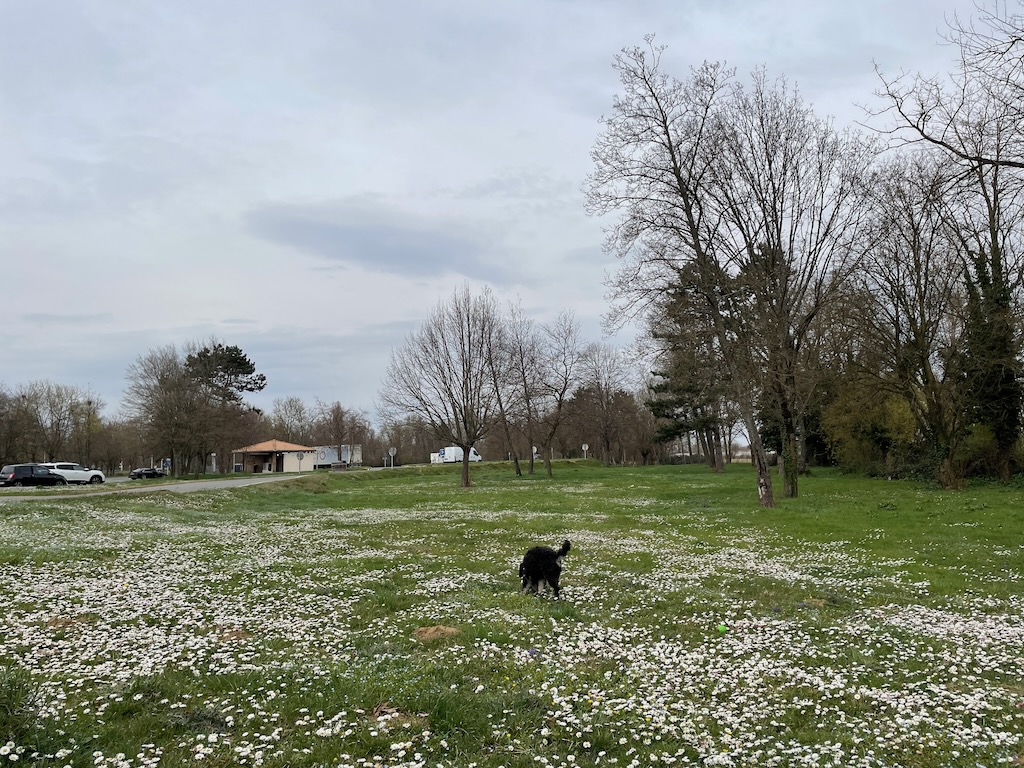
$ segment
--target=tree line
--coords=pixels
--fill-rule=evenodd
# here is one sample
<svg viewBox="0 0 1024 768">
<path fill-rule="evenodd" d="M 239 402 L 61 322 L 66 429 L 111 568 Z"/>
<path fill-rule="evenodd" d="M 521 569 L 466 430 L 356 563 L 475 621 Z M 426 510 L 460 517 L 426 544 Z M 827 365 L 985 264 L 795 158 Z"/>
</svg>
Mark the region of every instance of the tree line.
<svg viewBox="0 0 1024 768">
<path fill-rule="evenodd" d="M 475 294 L 465 285 L 437 305 L 421 326 L 393 351 L 377 406 L 390 429 L 413 423 L 435 442 L 463 448 L 461 484 L 470 485 L 469 448 L 485 446 L 510 461 L 516 475 L 533 474 L 539 460 L 550 477 L 553 458 L 588 454 L 609 463 L 647 463 L 662 458 L 666 448 L 655 441 L 656 421 L 646 405 L 646 393 L 637 382 L 637 366 L 623 351 L 604 343 L 585 343 L 573 313 L 565 311 L 546 323 L 529 318 L 519 305 L 500 306 L 488 287 Z"/>
<path fill-rule="evenodd" d="M 930 475 L 947 487 L 959 487 L 972 473 L 1007 478 L 1021 467 L 1021 321 L 1024 73 L 1020 16 L 987 12 L 969 26 L 954 20 L 946 37 L 960 53 L 958 68 L 945 78 L 879 76 L 880 115 L 888 116 L 889 130 L 873 134 L 839 129 L 816 113 L 785 79 L 772 80 L 761 67 L 745 82 L 723 64 L 706 62 L 681 79 L 664 70 L 663 51 L 652 39 L 615 57 L 621 88 L 592 152 L 594 168 L 585 187 L 591 214 L 613 217 L 605 247 L 624 261 L 612 287 L 611 326 L 631 319 L 641 322 L 659 351 L 654 409 L 663 419 L 662 436 L 742 421 L 750 441 L 761 505 L 774 506 L 771 453 L 778 452 L 783 496 L 795 496 L 806 461 L 817 454 L 861 471 Z"/>
<path fill-rule="evenodd" d="M 0 384 L 0 464 L 68 459 L 112 473 L 138 466 L 158 465 L 170 458 L 172 474 L 179 475 L 229 471 L 233 449 L 264 440 L 291 426 L 294 413 L 288 398 L 268 414 L 246 402 L 245 395 L 263 390 L 267 380 L 241 348 L 213 339 L 206 342 L 187 342 L 181 350 L 172 344 L 143 353 L 126 371 L 126 387 L 120 411 L 112 417 L 102 413 L 106 405 L 99 397 L 82 388 L 41 381 L 11 389 Z M 308 422 L 307 444 L 337 445 L 364 440 L 372 431 L 365 416 L 336 403 L 316 402 L 316 417 Z"/>
<path fill-rule="evenodd" d="M 97 395 L 81 388 L 41 381 L 10 389 L 0 384 L 0 464 L 28 461 L 71 460 L 113 473 L 170 460 L 174 476 L 231 471 L 232 450 L 271 438 L 308 446 L 361 445 L 364 465 L 426 463 L 440 447 L 453 443 L 452 430 L 441 430 L 423 414 L 385 409 L 382 424 L 374 425 L 367 414 L 336 401 L 308 403 L 295 396 L 277 398 L 266 412 L 250 404 L 245 397 L 265 389 L 266 378 L 240 347 L 214 339 L 155 348 L 139 356 L 126 371 L 126 386 L 119 412 L 104 416 L 106 405 Z M 513 459 L 517 471 L 534 472 L 534 458 L 579 457 L 588 443 L 590 456 L 611 463 L 642 463 L 663 460 L 669 448 L 656 442 L 654 417 L 645 406 L 646 395 L 636 383 L 636 366 L 624 352 L 606 344 L 583 344 L 576 321 L 567 313 L 550 325 L 536 325 L 517 310 L 509 318 L 519 329 L 514 346 L 502 346 L 503 352 L 519 359 L 514 367 L 509 356 L 486 375 L 503 381 L 502 408 L 483 412 L 473 443 L 488 459 Z M 511 386 L 514 380 L 529 383 L 528 397 L 520 398 Z M 453 302 L 477 301 L 465 292 L 457 293 Z M 382 401 L 392 392 L 391 382 L 384 382 Z M 492 345 L 490 361 L 497 362 L 497 348 Z"/>
</svg>

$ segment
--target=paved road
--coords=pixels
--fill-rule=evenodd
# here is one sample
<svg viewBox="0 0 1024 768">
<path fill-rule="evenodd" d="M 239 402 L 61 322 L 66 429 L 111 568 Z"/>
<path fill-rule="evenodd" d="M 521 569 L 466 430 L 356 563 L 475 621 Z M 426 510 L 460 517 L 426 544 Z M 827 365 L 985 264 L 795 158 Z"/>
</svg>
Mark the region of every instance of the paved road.
<svg viewBox="0 0 1024 768">
<path fill-rule="evenodd" d="M 30 490 L 12 489 L 0 489 L 0 504 L 25 501 L 76 498 L 161 491 L 180 493 L 242 487 L 297 478 L 305 475 L 291 474 L 255 477 L 247 475 L 242 477 L 192 481 L 173 483 L 164 483 L 157 481 L 133 481 L 131 485 L 126 487 L 111 488 L 100 491 L 91 490 L 87 493 L 37 494 Z M 81 486 L 92 490 L 96 486 Z"/>
</svg>

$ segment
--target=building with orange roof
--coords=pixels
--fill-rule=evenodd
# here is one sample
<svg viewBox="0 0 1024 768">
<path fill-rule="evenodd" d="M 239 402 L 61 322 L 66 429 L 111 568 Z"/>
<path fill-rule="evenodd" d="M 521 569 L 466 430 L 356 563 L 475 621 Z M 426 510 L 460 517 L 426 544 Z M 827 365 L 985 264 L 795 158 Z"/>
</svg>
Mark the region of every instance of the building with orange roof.
<svg viewBox="0 0 1024 768">
<path fill-rule="evenodd" d="M 313 469 L 316 448 L 275 439 L 271 439 L 233 450 L 232 455 L 232 462 L 235 472 L 248 472 L 255 473 L 270 472 L 274 473 L 285 472 L 299 472 Z"/>
</svg>

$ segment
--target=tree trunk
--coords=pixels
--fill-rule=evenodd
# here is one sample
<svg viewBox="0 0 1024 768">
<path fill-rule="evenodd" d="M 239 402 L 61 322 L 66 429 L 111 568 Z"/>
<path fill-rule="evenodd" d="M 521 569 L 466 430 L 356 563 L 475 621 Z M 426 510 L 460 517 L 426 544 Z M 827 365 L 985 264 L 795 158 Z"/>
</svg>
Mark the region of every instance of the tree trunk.
<svg viewBox="0 0 1024 768">
<path fill-rule="evenodd" d="M 724 462 L 722 440 L 720 429 L 714 428 L 712 431 L 713 435 L 714 451 L 714 472 L 719 473 L 724 472 Z"/>
<path fill-rule="evenodd" d="M 795 498 L 798 494 L 798 477 L 799 473 L 798 446 L 796 419 L 787 392 L 780 384 L 777 389 L 782 433 L 782 449 L 781 462 L 784 498 Z M 794 391 L 790 387 L 789 392 Z"/>
<path fill-rule="evenodd" d="M 799 470 L 797 436 L 791 432 L 784 435 L 782 462 L 783 470 L 783 498 L 795 498 L 798 494 L 798 480 Z"/>
<path fill-rule="evenodd" d="M 757 489 L 759 505 L 765 508 L 775 508 L 773 493 L 771 471 L 755 420 L 751 404 L 745 401 L 741 404 L 742 412 L 750 441 L 752 461 L 757 471 Z"/>
<path fill-rule="evenodd" d="M 802 418 L 799 423 L 799 433 L 797 437 L 798 463 L 798 470 L 800 475 L 808 475 L 807 436 L 806 420 Z"/>
<path fill-rule="evenodd" d="M 941 460 L 938 472 L 938 480 L 941 487 L 952 490 L 959 490 L 963 488 L 964 484 L 964 474 L 957 466 L 952 456 L 947 456 Z"/>
<path fill-rule="evenodd" d="M 463 447 L 463 452 L 461 472 L 461 486 L 467 488 L 471 485 L 470 480 L 469 463 L 470 447 Z"/>
<path fill-rule="evenodd" d="M 756 449 L 752 444 L 752 458 L 757 470 L 757 486 L 759 505 L 765 508 L 772 508 L 775 506 L 774 501 L 770 468 L 768 464 L 766 455 L 758 437 Z"/>
<path fill-rule="evenodd" d="M 696 436 L 701 461 L 706 463 L 710 468 L 711 464 L 709 459 L 710 453 L 706 432 L 703 430 L 697 430 L 695 434 Z"/>
</svg>

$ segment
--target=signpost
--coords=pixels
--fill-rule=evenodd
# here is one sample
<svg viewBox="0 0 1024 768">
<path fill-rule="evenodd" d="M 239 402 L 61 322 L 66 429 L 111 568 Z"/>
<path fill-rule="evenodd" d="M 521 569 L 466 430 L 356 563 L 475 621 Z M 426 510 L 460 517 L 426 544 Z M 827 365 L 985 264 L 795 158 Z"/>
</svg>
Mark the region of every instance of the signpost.
<svg viewBox="0 0 1024 768">
<path fill-rule="evenodd" d="M 393 469 L 394 465 L 394 457 L 397 453 L 397 449 L 395 447 L 391 447 L 388 452 L 390 457 L 391 457 L 391 466 Z"/>
<path fill-rule="evenodd" d="M 586 461 L 587 456 L 587 452 L 589 448 L 589 444 L 588 443 L 583 443 L 582 445 L 582 449 L 584 454 L 584 458 Z"/>
</svg>

